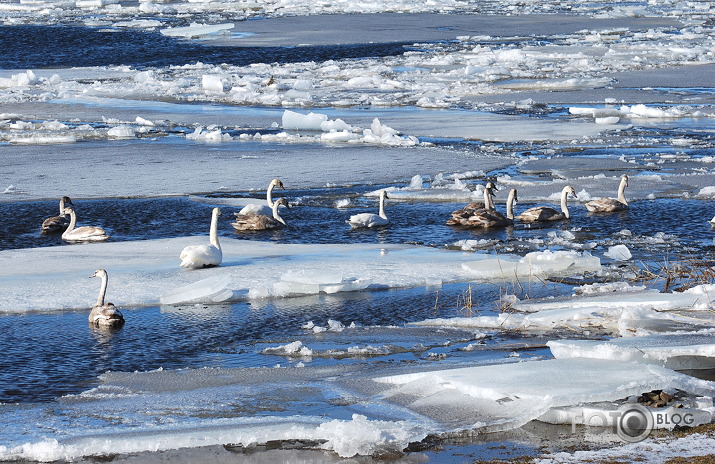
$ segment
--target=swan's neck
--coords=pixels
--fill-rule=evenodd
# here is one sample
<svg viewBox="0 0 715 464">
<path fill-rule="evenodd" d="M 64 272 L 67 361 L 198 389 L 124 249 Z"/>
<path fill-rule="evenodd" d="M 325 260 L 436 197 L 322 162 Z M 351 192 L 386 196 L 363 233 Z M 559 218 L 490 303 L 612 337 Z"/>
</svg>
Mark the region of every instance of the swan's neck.
<svg viewBox="0 0 715 464">
<path fill-rule="evenodd" d="M 381 195 L 380 197 L 379 208 L 379 216 L 384 219 L 388 219 L 387 218 L 385 211 L 385 195 Z"/>
<path fill-rule="evenodd" d="M 564 215 L 565 218 L 570 218 L 570 214 L 568 208 L 567 202 L 569 193 L 565 188 L 562 192 L 561 199 L 561 210 Z"/>
<path fill-rule="evenodd" d="M 219 243 L 217 231 L 218 225 L 218 217 L 219 215 L 217 211 L 214 211 L 212 215 L 210 230 L 210 244 L 214 246 L 220 250 L 221 248 Z"/>
<path fill-rule="evenodd" d="M 76 215 L 74 211 L 70 211 L 70 222 L 67 228 L 64 233 L 67 234 L 71 232 L 75 227 L 76 223 Z M 63 214 L 64 216 L 64 212 L 63 210 Z"/>
<path fill-rule="evenodd" d="M 272 192 L 275 187 L 276 186 L 272 183 L 268 186 L 267 192 L 267 196 L 266 196 L 268 207 L 273 208 L 274 207 L 274 203 L 272 199 Z"/>
<path fill-rule="evenodd" d="M 509 195 L 506 207 L 506 215 L 508 219 L 513 220 L 514 218 L 513 211 L 514 207 L 515 197 L 513 190 Z"/>
<path fill-rule="evenodd" d="M 59 205 L 59 209 L 60 211 L 59 216 L 62 217 L 66 216 L 64 212 L 65 204 L 64 200 L 62 199 L 60 199 Z"/>
<path fill-rule="evenodd" d="M 96 306 L 103 306 L 107 289 L 108 279 L 107 275 L 105 274 L 104 274 L 100 276 L 101 278 L 101 285 L 100 290 L 97 301 Z"/>
<path fill-rule="evenodd" d="M 618 198 L 617 198 L 619 202 L 625 204 L 623 205 L 628 205 L 624 195 L 625 189 L 627 184 L 627 180 L 623 177 L 619 186 L 618 193 Z"/>
<path fill-rule="evenodd" d="M 484 209 L 487 209 L 491 211 L 494 211 L 494 201 L 492 198 L 492 191 L 486 188 L 484 190 Z"/>
<path fill-rule="evenodd" d="M 285 221 L 283 220 L 279 214 L 279 203 L 275 202 L 272 207 L 273 215 L 273 219 L 280 223 L 284 225 L 286 225 Z"/>
</svg>

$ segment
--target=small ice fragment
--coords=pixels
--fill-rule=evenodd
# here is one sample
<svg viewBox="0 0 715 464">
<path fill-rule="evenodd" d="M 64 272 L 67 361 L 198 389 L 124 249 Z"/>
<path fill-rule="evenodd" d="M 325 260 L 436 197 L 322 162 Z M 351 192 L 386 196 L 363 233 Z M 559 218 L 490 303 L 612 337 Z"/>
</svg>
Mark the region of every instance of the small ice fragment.
<svg viewBox="0 0 715 464">
<path fill-rule="evenodd" d="M 337 200 L 335 203 L 336 208 L 345 208 L 349 207 L 352 203 L 353 202 L 349 199 L 339 199 L 341 200 Z"/>
<path fill-rule="evenodd" d="M 630 251 L 627 246 L 623 245 L 614 245 L 616 246 L 609 247 L 608 251 L 603 255 L 606 257 L 618 261 L 625 261 L 631 259 L 632 255 Z"/>
<path fill-rule="evenodd" d="M 620 118 L 616 116 L 612 116 L 608 117 L 599 117 L 595 118 L 595 124 L 612 125 L 617 124 L 620 120 Z"/>
<path fill-rule="evenodd" d="M 135 137 L 135 131 L 132 127 L 128 126 L 116 126 L 110 129 L 109 129 L 107 134 L 110 138 L 121 139 L 130 139 Z"/>
</svg>

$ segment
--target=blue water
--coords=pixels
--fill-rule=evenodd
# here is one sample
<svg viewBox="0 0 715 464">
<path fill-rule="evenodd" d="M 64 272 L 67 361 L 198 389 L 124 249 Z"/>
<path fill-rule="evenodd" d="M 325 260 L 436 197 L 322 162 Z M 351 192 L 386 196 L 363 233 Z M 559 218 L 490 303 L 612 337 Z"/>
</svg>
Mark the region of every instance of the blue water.
<svg viewBox="0 0 715 464">
<path fill-rule="evenodd" d="M 15 26 L 0 26 L 0 42 L 3 48 L 0 58 L 0 69 L 28 69 L 81 66 L 129 65 L 136 68 L 177 66 L 199 62 L 207 64 L 227 64 L 241 66 L 257 63 L 285 63 L 309 61 L 318 61 L 399 55 L 406 51 L 407 43 L 379 43 L 318 46 L 284 47 L 231 47 L 189 42 L 165 36 L 157 32 L 118 29 L 114 30 L 74 26 L 19 25 Z"/>
</svg>

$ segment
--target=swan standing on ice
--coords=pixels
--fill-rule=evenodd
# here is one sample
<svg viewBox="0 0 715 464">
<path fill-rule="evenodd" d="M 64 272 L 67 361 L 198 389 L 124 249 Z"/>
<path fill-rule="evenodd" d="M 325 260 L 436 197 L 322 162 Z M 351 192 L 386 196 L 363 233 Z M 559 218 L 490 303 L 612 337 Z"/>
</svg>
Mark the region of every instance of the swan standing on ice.
<svg viewBox="0 0 715 464">
<path fill-rule="evenodd" d="M 69 196 L 63 196 L 59 202 L 59 215 L 50 217 L 44 220 L 41 227 L 41 234 L 53 234 L 62 232 L 66 230 L 69 224 L 69 221 L 64 211 L 66 205 L 73 205 L 73 204 Z"/>
<path fill-rule="evenodd" d="M 451 218 L 445 223 L 448 225 L 463 225 L 462 221 L 474 215 L 476 212 L 481 210 L 494 211 L 495 209 L 493 200 L 494 192 L 498 190 L 494 184 L 491 181 L 487 183 L 484 189 L 484 198 L 483 202 L 473 202 L 462 208 L 451 213 Z"/>
<path fill-rule="evenodd" d="M 561 212 L 557 211 L 553 208 L 545 206 L 534 207 L 526 210 L 516 217 L 516 219 L 526 222 L 540 222 L 555 221 L 569 219 L 570 215 L 567 204 L 568 196 L 573 195 L 576 199 L 577 197 L 575 190 L 570 186 L 566 186 L 562 189 L 561 196 Z"/>
<path fill-rule="evenodd" d="M 470 216 L 462 218 L 457 222 L 451 224 L 471 228 L 496 228 L 505 227 L 513 224 L 514 217 L 513 212 L 514 204 L 518 201 L 516 189 L 511 189 L 508 196 L 506 207 L 506 217 L 501 212 L 485 209 L 474 210 Z M 493 189 L 488 189 L 489 195 L 493 197 Z"/>
<path fill-rule="evenodd" d="M 64 241 L 103 241 L 109 238 L 104 229 L 93 226 L 83 226 L 75 229 L 76 221 L 76 215 L 73 206 L 67 206 L 63 210 L 64 214 L 69 214 L 70 218 L 70 222 L 67 228 L 61 236 Z"/>
<path fill-rule="evenodd" d="M 212 212 L 212 216 L 210 230 L 209 244 L 197 245 L 190 245 L 185 247 L 180 254 L 181 263 L 181 267 L 192 268 L 199 268 L 217 266 L 222 262 L 222 251 L 219 242 L 217 232 L 218 222 L 218 218 L 221 214 L 220 209 L 216 206 Z"/>
<path fill-rule="evenodd" d="M 584 206 L 591 212 L 611 212 L 625 210 L 629 208 L 629 206 L 625 198 L 624 193 L 625 189 L 628 185 L 628 176 L 623 174 L 618 190 L 617 199 L 609 198 L 602 198 L 588 202 Z"/>
<path fill-rule="evenodd" d="M 234 228 L 238 230 L 263 230 L 279 228 L 286 226 L 285 222 L 279 214 L 278 210 L 280 206 L 290 207 L 287 200 L 284 198 L 279 198 L 274 204 L 272 210 L 272 215 L 268 216 L 260 214 L 237 214 L 235 222 L 231 223 Z"/>
<path fill-rule="evenodd" d="M 275 187 L 278 187 L 285 190 L 284 186 L 281 180 L 277 179 L 273 179 L 268 186 L 266 196 L 267 205 L 255 204 L 249 204 L 243 207 L 236 215 L 246 215 L 250 214 L 261 215 L 271 217 L 273 213 L 273 209 L 274 203 L 272 199 L 272 192 Z"/>
<path fill-rule="evenodd" d="M 101 277 L 101 286 L 96 305 L 91 310 L 89 316 L 89 323 L 95 326 L 106 327 L 119 327 L 125 323 L 122 313 L 110 302 L 105 303 L 104 301 L 107 289 L 108 278 L 107 273 L 104 269 L 99 269 L 89 278 L 97 277 Z"/>
<path fill-rule="evenodd" d="M 389 198 L 386 191 L 382 190 L 379 195 L 379 214 L 369 213 L 362 213 L 351 216 L 346 222 L 351 225 L 352 228 L 369 228 L 387 225 L 390 222 L 385 213 L 385 200 Z"/>
</svg>

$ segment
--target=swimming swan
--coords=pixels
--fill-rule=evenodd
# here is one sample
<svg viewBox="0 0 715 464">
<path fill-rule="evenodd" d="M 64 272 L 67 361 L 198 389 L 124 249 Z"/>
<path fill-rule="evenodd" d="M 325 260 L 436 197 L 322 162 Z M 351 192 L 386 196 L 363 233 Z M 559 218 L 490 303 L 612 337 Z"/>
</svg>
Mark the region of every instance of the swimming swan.
<svg viewBox="0 0 715 464">
<path fill-rule="evenodd" d="M 121 312 L 110 301 L 105 304 L 104 300 L 106 294 L 108 278 L 107 273 L 104 269 L 99 269 L 89 278 L 100 277 L 102 281 L 100 290 L 96 305 L 92 307 L 89 316 L 89 323 L 95 326 L 108 327 L 118 327 L 124 324 L 125 321 Z"/>
<path fill-rule="evenodd" d="M 66 230 L 69 224 L 69 221 L 64 213 L 65 205 L 73 205 L 73 204 L 69 196 L 63 196 L 59 202 L 59 215 L 46 218 L 43 222 L 41 228 L 41 234 L 53 234 L 62 232 Z"/>
<path fill-rule="evenodd" d="M 469 228 L 494 228 L 505 227 L 513 224 L 514 217 L 513 212 L 514 204 L 518 201 L 516 189 L 511 189 L 508 196 L 506 208 L 506 217 L 501 212 L 484 209 L 474 210 L 469 216 L 460 218 L 459 222 L 451 225 L 457 225 Z M 493 196 L 493 190 L 488 188 L 489 194 Z"/>
<path fill-rule="evenodd" d="M 284 198 L 279 198 L 274 204 L 272 210 L 272 215 L 268 216 L 260 214 L 247 214 L 245 215 L 237 214 L 235 222 L 230 224 L 237 230 L 263 230 L 279 228 L 286 226 L 285 222 L 279 214 L 278 210 L 280 206 L 290 207 L 287 200 Z"/>
<path fill-rule="evenodd" d="M 483 202 L 472 202 L 463 208 L 452 212 L 451 217 L 446 223 L 448 225 L 462 225 L 463 220 L 475 214 L 477 211 L 485 209 L 485 210 L 494 211 L 495 209 L 493 200 L 494 192 L 498 190 L 492 182 L 488 182 L 484 189 L 484 198 Z"/>
<path fill-rule="evenodd" d="M 255 204 L 249 204 L 243 207 L 236 215 L 243 215 L 254 214 L 272 217 L 274 203 L 272 199 L 272 192 L 275 187 L 280 187 L 281 189 L 285 189 L 281 180 L 277 179 L 273 179 L 268 186 L 266 196 L 267 205 Z"/>
<path fill-rule="evenodd" d="M 109 238 L 104 229 L 93 226 L 83 226 L 75 229 L 76 221 L 76 215 L 73 206 L 67 206 L 63 210 L 64 214 L 69 214 L 70 218 L 70 222 L 66 230 L 62 234 L 62 239 L 68 241 L 103 241 Z"/>
<path fill-rule="evenodd" d="M 628 175 L 623 175 L 619 186 L 617 199 L 609 198 L 602 198 L 588 202 L 584 206 L 591 212 L 611 212 L 625 210 L 629 208 L 629 206 L 625 198 L 624 193 L 625 189 L 628 185 Z"/>
<path fill-rule="evenodd" d="M 569 219 L 570 215 L 567 204 L 568 196 L 572 195 L 577 198 L 575 190 L 570 186 L 566 186 L 562 189 L 561 196 L 561 213 L 553 208 L 546 206 L 533 207 L 522 212 L 516 219 L 525 222 L 540 222 L 555 221 Z"/>
<path fill-rule="evenodd" d="M 216 206 L 212 212 L 212 216 L 210 230 L 209 244 L 195 245 L 186 246 L 182 251 L 180 255 L 181 262 L 179 266 L 189 268 L 199 268 L 217 266 L 222 262 L 222 251 L 219 242 L 217 232 L 218 222 L 218 218 L 221 214 L 220 209 Z"/>
<path fill-rule="evenodd" d="M 352 228 L 369 228 L 387 225 L 390 222 L 385 213 L 385 200 L 389 198 L 386 191 L 382 190 L 379 195 L 379 214 L 369 213 L 362 213 L 351 216 L 346 222 L 351 225 Z"/>
</svg>

